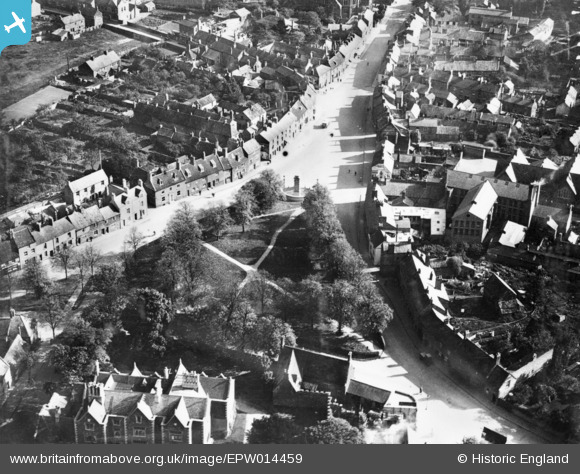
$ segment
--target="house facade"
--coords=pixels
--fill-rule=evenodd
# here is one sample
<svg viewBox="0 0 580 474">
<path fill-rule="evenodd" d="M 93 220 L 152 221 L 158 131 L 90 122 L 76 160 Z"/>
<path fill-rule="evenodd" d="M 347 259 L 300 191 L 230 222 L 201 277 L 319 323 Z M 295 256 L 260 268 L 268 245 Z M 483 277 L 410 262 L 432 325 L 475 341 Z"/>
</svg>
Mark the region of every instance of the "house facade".
<svg viewBox="0 0 580 474">
<path fill-rule="evenodd" d="M 490 229 L 492 224 L 492 218 L 497 198 L 497 194 L 491 184 L 487 181 L 472 189 L 467 193 L 452 217 L 452 237 L 454 241 L 461 241 L 478 243 L 482 243 Z"/>
<path fill-rule="evenodd" d="M 68 182 L 64 189 L 64 195 L 66 204 L 80 205 L 85 202 L 94 201 L 105 196 L 109 183 L 109 179 L 105 172 L 101 169 L 76 180 Z"/>
<path fill-rule="evenodd" d="M 236 415 L 235 394 L 235 384 L 233 379 L 224 377 L 209 377 L 203 373 L 189 372 L 181 362 L 175 371 L 165 369 L 162 374 L 145 375 L 135 366 L 130 374 L 122 374 L 118 372 L 101 372 L 98 367 L 93 380 L 84 386 L 82 405 L 74 419 L 74 441 L 78 444 L 210 444 L 215 439 L 223 439 L 231 434 Z"/>
</svg>

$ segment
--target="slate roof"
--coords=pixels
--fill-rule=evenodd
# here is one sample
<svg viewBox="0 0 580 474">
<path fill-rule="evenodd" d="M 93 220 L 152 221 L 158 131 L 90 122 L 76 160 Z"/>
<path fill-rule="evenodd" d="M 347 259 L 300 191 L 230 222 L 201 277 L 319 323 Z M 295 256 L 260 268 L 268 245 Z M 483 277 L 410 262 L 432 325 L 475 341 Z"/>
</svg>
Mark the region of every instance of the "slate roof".
<svg viewBox="0 0 580 474">
<path fill-rule="evenodd" d="M 67 218 L 54 221 L 53 225 L 46 225 L 41 227 L 39 231 L 32 231 L 32 235 L 37 245 L 43 244 L 43 243 L 51 241 L 76 229 L 74 226 Z"/>
<path fill-rule="evenodd" d="M 19 256 L 18 253 L 18 249 L 13 241 L 0 241 L 0 266 L 16 260 Z"/>
<path fill-rule="evenodd" d="M 103 180 L 105 184 L 108 184 L 109 180 L 105 172 L 101 169 L 73 181 L 69 181 L 68 185 L 72 192 L 81 191 L 87 188 L 89 188 L 95 185 L 99 185 Z"/>
<path fill-rule="evenodd" d="M 246 155 L 250 155 L 257 152 L 261 151 L 261 146 L 256 139 L 252 139 L 245 142 L 244 142 L 242 147 Z"/>
<path fill-rule="evenodd" d="M 520 243 L 524 240 L 527 228 L 524 226 L 511 221 L 507 221 L 502 230 L 502 234 L 499 239 L 499 243 L 504 246 L 514 248 Z"/>
<path fill-rule="evenodd" d="M 92 59 L 87 60 L 85 64 L 93 71 L 96 72 L 106 67 L 109 67 L 119 62 L 120 62 L 120 58 L 115 51 L 108 51 L 107 54 L 103 54 Z"/>
<path fill-rule="evenodd" d="M 14 229 L 12 233 L 12 239 L 18 249 L 29 246 L 35 242 L 30 230 L 27 226 L 23 226 Z"/>
<path fill-rule="evenodd" d="M 377 387 L 369 385 L 365 383 L 350 379 L 348 384 L 346 388 L 346 393 L 356 396 L 360 397 L 363 399 L 370 400 L 383 405 L 387 402 L 391 392 L 387 390 Z"/>
<path fill-rule="evenodd" d="M 465 190 L 470 190 L 488 179 L 498 196 L 502 198 L 512 199 L 522 201 L 527 201 L 529 196 L 529 186 L 524 184 L 514 183 L 507 181 L 496 179 L 489 179 L 483 176 L 475 175 L 453 170 L 448 170 L 446 185 L 449 188 L 455 188 Z"/>
<path fill-rule="evenodd" d="M 62 23 L 66 26 L 72 24 L 83 21 L 83 24 L 85 20 L 83 15 L 79 13 L 74 14 L 62 17 L 61 18 Z"/>
<path fill-rule="evenodd" d="M 452 219 L 460 218 L 468 214 L 476 217 L 482 220 L 486 219 L 497 199 L 497 194 L 494 189 L 488 181 L 484 181 L 484 182 L 473 188 L 467 193 L 454 214 Z"/>
<path fill-rule="evenodd" d="M 438 183 L 403 183 L 390 181 L 380 187 L 384 194 L 390 199 L 394 199 L 401 196 L 404 191 L 406 196 L 412 200 L 416 206 L 423 207 L 438 207 L 442 206 L 446 196 L 445 187 Z"/>
</svg>

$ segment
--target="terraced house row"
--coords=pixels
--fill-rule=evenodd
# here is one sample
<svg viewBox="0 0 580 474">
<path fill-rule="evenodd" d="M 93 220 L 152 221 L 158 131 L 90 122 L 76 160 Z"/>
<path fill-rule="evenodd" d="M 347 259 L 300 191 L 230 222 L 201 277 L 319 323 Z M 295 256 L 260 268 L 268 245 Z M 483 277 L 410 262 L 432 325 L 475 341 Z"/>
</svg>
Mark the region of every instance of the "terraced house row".
<svg viewBox="0 0 580 474">
<path fill-rule="evenodd" d="M 31 259 L 45 260 L 52 257 L 64 248 L 82 244 L 119 229 L 132 225 L 136 221 L 144 219 L 148 215 L 147 196 L 143 183 L 140 179 L 136 186 L 130 186 L 125 179 L 119 184 L 113 183 L 112 177 L 108 177 L 103 170 L 98 170 L 67 184 L 63 193 L 65 202 L 48 202 L 44 205 L 11 216 L 0 223 L 0 231 L 10 237 L 0 243 L 0 270 L 5 273 L 21 268 Z"/>
</svg>

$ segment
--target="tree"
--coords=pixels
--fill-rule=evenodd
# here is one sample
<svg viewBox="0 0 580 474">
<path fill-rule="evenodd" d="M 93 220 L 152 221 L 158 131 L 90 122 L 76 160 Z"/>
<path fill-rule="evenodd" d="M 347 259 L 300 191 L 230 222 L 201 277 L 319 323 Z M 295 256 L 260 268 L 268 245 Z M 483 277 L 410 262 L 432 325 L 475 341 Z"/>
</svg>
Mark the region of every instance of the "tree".
<svg viewBox="0 0 580 474">
<path fill-rule="evenodd" d="M 326 267 L 330 277 L 333 279 L 338 278 L 352 282 L 356 282 L 360 278 L 362 271 L 365 267 L 365 263 L 359 253 L 355 251 L 342 234 L 339 238 L 335 239 L 328 247 L 328 249 L 325 253 Z"/>
<path fill-rule="evenodd" d="M 298 20 L 302 23 L 308 26 L 311 31 L 317 29 L 322 28 L 322 24 L 320 18 L 316 12 L 312 11 L 306 11 L 304 12 L 299 12 L 297 15 Z"/>
<path fill-rule="evenodd" d="M 72 248 L 69 246 L 64 246 L 55 256 L 55 262 L 58 267 L 63 269 L 65 273 L 65 279 L 68 279 L 68 270 L 72 264 L 73 252 Z"/>
<path fill-rule="evenodd" d="M 11 273 L 12 272 L 4 273 L 4 277 L 6 281 L 6 288 L 8 289 L 9 295 L 9 307 L 12 308 L 12 299 L 13 281 L 13 277 Z"/>
<path fill-rule="evenodd" d="M 296 443 L 297 437 L 301 434 L 302 429 L 294 420 L 292 416 L 278 413 L 274 413 L 273 415 L 260 418 L 254 420 L 251 428 L 248 434 L 248 444 L 291 444 Z"/>
<path fill-rule="evenodd" d="M 261 214 L 271 209 L 277 201 L 283 198 L 282 188 L 283 184 L 282 179 L 273 170 L 266 170 L 261 173 L 260 177 L 252 180 L 244 185 L 241 189 L 253 194 L 255 201 L 255 207 L 253 210 L 254 214 Z"/>
<path fill-rule="evenodd" d="M 51 328 L 53 336 L 53 339 L 57 337 L 55 332 L 58 325 L 66 319 L 66 313 L 61 303 L 58 295 L 48 295 L 43 297 L 42 304 L 44 312 L 43 313 L 43 319 Z"/>
<path fill-rule="evenodd" d="M 72 252 L 71 261 L 73 268 L 77 268 L 79 272 L 81 287 L 81 291 L 84 291 L 85 276 L 87 272 L 88 268 L 88 264 L 86 258 L 85 253 L 77 249 Z"/>
<path fill-rule="evenodd" d="M 253 273 L 250 279 L 248 287 L 249 294 L 259 303 L 260 309 L 260 314 L 263 316 L 272 301 L 273 289 L 270 284 L 272 277 L 265 271 L 260 271 Z"/>
<path fill-rule="evenodd" d="M 174 315 L 174 311 L 170 301 L 161 293 L 155 289 L 147 288 L 137 289 L 122 315 L 123 327 L 129 332 L 140 347 L 146 346 L 151 348 L 158 353 L 162 355 L 166 349 L 166 341 L 164 335 L 167 326 L 172 320 Z"/>
<path fill-rule="evenodd" d="M 305 429 L 304 434 L 305 442 L 309 444 L 365 444 L 364 439 L 360 430 L 354 427 L 344 419 L 331 417 Z"/>
<path fill-rule="evenodd" d="M 386 329 L 388 324 L 393 318 L 393 311 L 384 301 L 378 292 L 377 287 L 369 280 L 359 285 L 357 306 L 357 327 L 366 335 L 372 335 L 378 333 L 382 333 Z"/>
<path fill-rule="evenodd" d="M 457 277 L 461 274 L 463 261 L 462 261 L 461 257 L 457 256 L 455 256 L 447 258 L 446 265 L 453 273 L 454 276 Z"/>
<path fill-rule="evenodd" d="M 36 258 L 26 261 L 23 278 L 23 283 L 26 288 L 34 293 L 35 297 L 39 300 L 49 293 L 52 284 L 47 275 L 46 269 L 43 266 Z"/>
<path fill-rule="evenodd" d="M 232 206 L 234 223 L 242 226 L 242 233 L 244 233 L 246 225 L 250 226 L 253 216 L 254 218 L 254 210 L 256 207 L 256 201 L 254 195 L 247 189 L 241 189 L 235 194 L 234 202 Z"/>
<path fill-rule="evenodd" d="M 73 322 L 65 328 L 59 337 L 59 343 L 52 348 L 50 355 L 51 362 L 64 377 L 68 383 L 83 381 L 92 375 L 95 360 L 97 360 L 101 363 L 108 363 L 109 359 L 106 349 L 111 340 L 111 331 L 104 329 L 95 328 L 85 321 L 79 320 Z"/>
<path fill-rule="evenodd" d="M 130 228 L 129 233 L 127 237 L 126 242 L 132 249 L 134 254 L 136 252 L 139 246 L 144 239 L 144 235 L 140 232 L 136 226 Z"/>
<path fill-rule="evenodd" d="M 321 297 L 324 295 L 324 289 L 320 281 L 310 276 L 301 281 L 296 292 L 301 309 L 300 314 L 309 314 L 310 318 L 309 319 L 311 329 L 314 329 L 314 324 L 319 312 L 319 306 Z"/>
<path fill-rule="evenodd" d="M 348 325 L 355 322 L 356 298 L 357 297 L 355 288 L 351 283 L 345 280 L 336 280 L 335 282 L 327 287 L 327 296 L 329 313 L 338 323 L 338 328 L 337 333 L 341 335 L 342 331 L 343 325 Z"/>
<path fill-rule="evenodd" d="M 290 325 L 275 317 L 271 316 L 258 317 L 252 327 L 250 334 L 250 343 L 253 350 L 263 353 L 271 359 L 279 355 L 281 348 L 281 342 L 283 339 L 287 345 L 294 345 L 296 342 L 296 337 L 294 331 Z"/>
<path fill-rule="evenodd" d="M 208 232 L 215 236 L 218 241 L 221 235 L 227 231 L 233 222 L 228 208 L 222 204 L 217 205 L 217 206 L 204 210 L 202 220 L 206 232 Z"/>
<path fill-rule="evenodd" d="M 189 204 L 184 203 L 177 210 L 171 218 L 165 230 L 162 240 L 163 252 L 158 265 L 159 272 L 164 276 L 165 290 L 174 302 L 180 300 L 194 307 L 208 292 L 204 280 L 210 271 L 208 259 L 201 244 L 201 238 L 202 232 L 193 210 Z"/>
<path fill-rule="evenodd" d="M 183 203 L 177 209 L 169 221 L 165 230 L 162 243 L 165 248 L 170 248 L 175 250 L 178 255 L 184 255 L 192 252 L 199 252 L 201 245 L 201 238 L 202 232 L 193 209 L 188 203 Z"/>
<path fill-rule="evenodd" d="M 83 251 L 84 258 L 87 265 L 90 270 L 91 276 L 95 276 L 94 275 L 95 268 L 102 259 L 102 255 L 100 251 L 96 248 L 92 242 L 90 242 Z"/>
<path fill-rule="evenodd" d="M 92 280 L 92 287 L 95 291 L 103 293 L 107 295 L 118 293 L 125 283 L 123 273 L 119 265 L 115 263 L 111 263 L 109 264 L 105 264 L 99 267 Z"/>
</svg>

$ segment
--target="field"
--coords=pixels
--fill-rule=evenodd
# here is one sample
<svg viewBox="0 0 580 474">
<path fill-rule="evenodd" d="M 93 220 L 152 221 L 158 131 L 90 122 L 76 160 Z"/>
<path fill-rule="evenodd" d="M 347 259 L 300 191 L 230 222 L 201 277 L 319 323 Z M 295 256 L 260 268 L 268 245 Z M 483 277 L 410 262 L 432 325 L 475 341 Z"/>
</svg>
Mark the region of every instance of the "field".
<svg viewBox="0 0 580 474">
<path fill-rule="evenodd" d="M 3 109 L 29 95 L 46 85 L 57 75 L 67 71 L 67 58 L 71 67 L 76 67 L 92 54 L 100 54 L 106 49 L 114 49 L 118 54 L 143 44 L 141 42 L 124 37 L 105 29 L 99 29 L 83 34 L 79 39 L 60 42 L 49 41 L 38 43 L 31 43 L 21 46 L 12 46 L 5 48 L 2 52 L 0 63 L 0 109 Z"/>
</svg>

